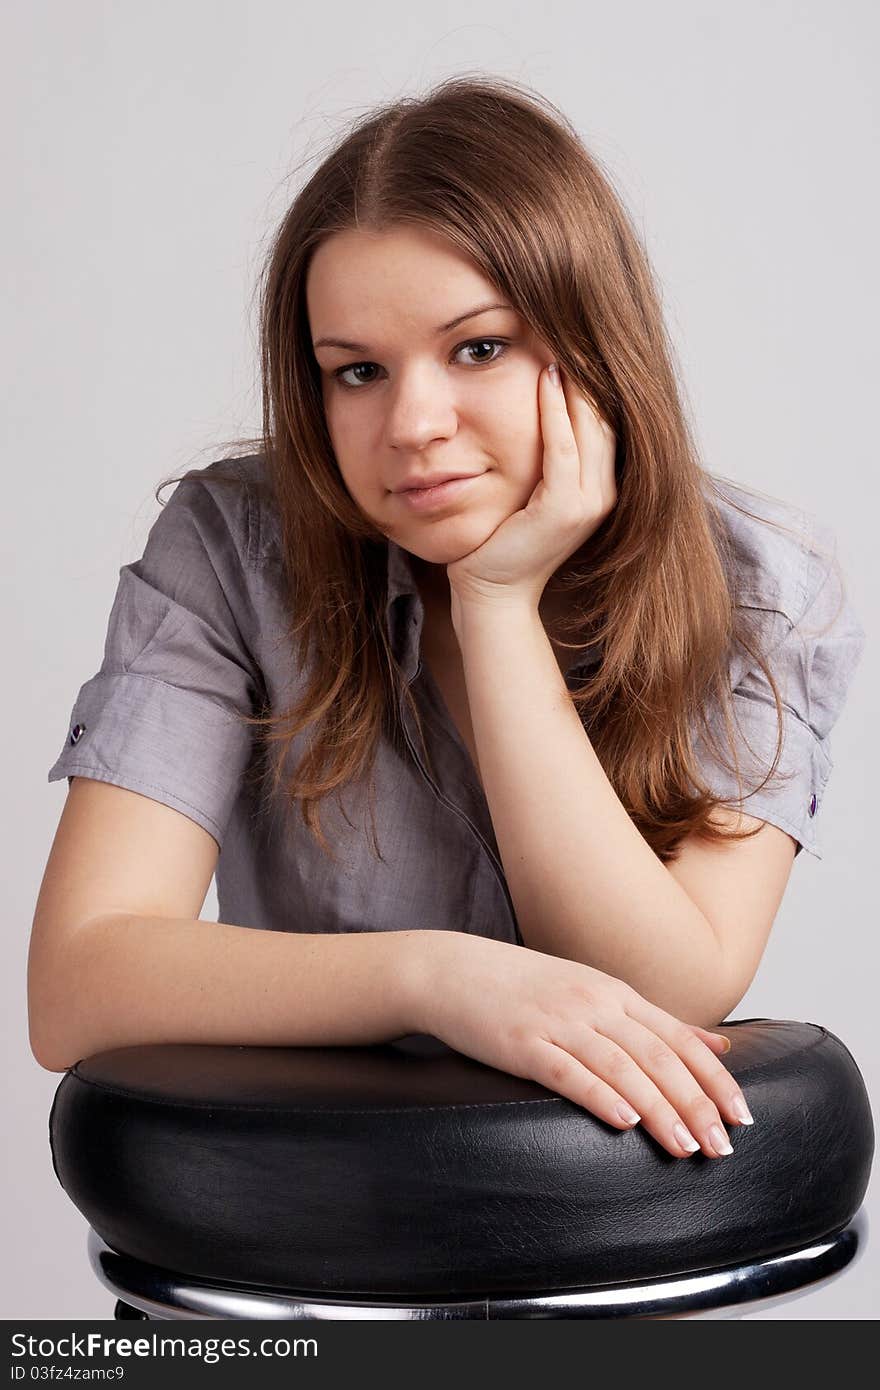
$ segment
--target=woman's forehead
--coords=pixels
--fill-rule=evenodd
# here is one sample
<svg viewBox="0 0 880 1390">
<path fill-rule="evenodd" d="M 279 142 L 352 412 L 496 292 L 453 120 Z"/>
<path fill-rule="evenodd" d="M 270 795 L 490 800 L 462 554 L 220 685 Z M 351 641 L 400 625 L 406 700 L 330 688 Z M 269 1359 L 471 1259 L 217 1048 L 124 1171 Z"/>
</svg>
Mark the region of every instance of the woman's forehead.
<svg viewBox="0 0 880 1390">
<path fill-rule="evenodd" d="M 506 300 L 503 294 L 470 258 L 442 238 L 424 235 L 420 229 L 401 228 L 379 233 L 351 230 L 331 235 L 314 253 L 306 278 L 306 296 L 310 320 L 319 315 L 344 312 L 352 318 L 361 310 L 372 313 L 383 307 L 403 312 L 409 309 L 415 318 L 425 316 L 426 325 L 436 327 L 451 318 L 457 306 L 460 312 L 478 303 Z"/>
</svg>

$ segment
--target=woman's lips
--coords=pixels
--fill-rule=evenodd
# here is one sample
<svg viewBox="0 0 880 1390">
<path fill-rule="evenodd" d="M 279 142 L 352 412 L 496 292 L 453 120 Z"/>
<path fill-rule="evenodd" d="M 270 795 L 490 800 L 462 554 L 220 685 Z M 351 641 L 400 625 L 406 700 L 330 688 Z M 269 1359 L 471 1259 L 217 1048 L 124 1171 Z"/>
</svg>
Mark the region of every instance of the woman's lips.
<svg viewBox="0 0 880 1390">
<path fill-rule="evenodd" d="M 416 511 L 430 510 L 454 500 L 477 478 L 484 474 L 477 474 L 450 480 L 427 488 L 407 490 L 396 494 L 407 507 Z"/>
</svg>

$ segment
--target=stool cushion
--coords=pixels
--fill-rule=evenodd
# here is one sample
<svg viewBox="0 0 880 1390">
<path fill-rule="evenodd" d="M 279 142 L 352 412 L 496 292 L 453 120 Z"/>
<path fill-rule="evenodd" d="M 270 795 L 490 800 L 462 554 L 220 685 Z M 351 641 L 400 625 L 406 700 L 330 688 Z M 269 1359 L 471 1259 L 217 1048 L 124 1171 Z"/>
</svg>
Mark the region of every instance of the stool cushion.
<svg viewBox="0 0 880 1390">
<path fill-rule="evenodd" d="M 422 1034 L 371 1047 L 276 1048 L 209 1045 L 148 1045 L 110 1050 L 75 1064 L 58 1085 L 49 1124 L 53 1161 L 60 1184 L 100 1237 L 115 1251 L 193 1278 L 296 1292 L 397 1296 L 537 1294 L 698 1271 L 792 1250 L 843 1228 L 856 1213 L 867 1188 L 874 1142 L 870 1105 L 858 1067 L 839 1037 L 814 1024 L 756 1019 L 724 1024 L 733 1048 L 722 1060 L 743 1088 L 756 1122 L 750 1127 L 729 1126 L 734 1155 L 675 1159 L 641 1128 L 620 1133 L 571 1101 L 531 1081 L 487 1067 Z"/>
</svg>

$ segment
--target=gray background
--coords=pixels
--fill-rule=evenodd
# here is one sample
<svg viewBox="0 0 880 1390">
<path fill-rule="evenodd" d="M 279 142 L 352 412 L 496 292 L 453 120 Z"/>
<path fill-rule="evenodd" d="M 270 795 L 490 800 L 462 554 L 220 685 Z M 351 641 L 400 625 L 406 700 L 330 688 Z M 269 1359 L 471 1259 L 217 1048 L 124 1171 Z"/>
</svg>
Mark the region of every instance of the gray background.
<svg viewBox="0 0 880 1390">
<path fill-rule="evenodd" d="M 3 510 L 7 648 L 12 657 L 3 686 L 7 786 L 3 815 L 6 897 L 4 1046 L 9 1132 L 4 1210 L 3 1313 L 6 1318 L 111 1318 L 113 1298 L 92 1275 L 85 1256 L 86 1223 L 54 1178 L 46 1123 L 59 1076 L 40 1069 L 28 1049 L 25 982 L 28 938 L 37 892 L 67 787 L 47 784 L 79 686 L 97 670 L 119 567 L 139 555 L 157 509 L 152 490 L 169 472 L 210 462 L 220 444 L 258 426 L 255 284 L 266 241 L 297 186 L 290 172 L 362 108 L 470 69 L 516 78 L 544 93 L 568 114 L 622 190 L 659 275 L 705 466 L 814 511 L 835 528 L 850 590 L 869 635 L 868 649 L 833 741 L 835 768 L 821 809 L 824 862 L 800 855 L 757 978 L 734 1017 L 766 1016 L 820 1022 L 848 1043 L 876 1103 L 879 1090 L 874 812 L 880 775 L 876 718 L 877 648 L 876 326 L 877 322 L 877 13 L 871 3 L 577 3 L 299 6 L 277 0 L 29 3 L 6 8 L 2 85 L 6 209 L 0 230 L 8 291 L 3 356 L 7 469 Z M 832 1285 L 762 1316 L 835 1319 L 875 1317 L 879 1237 L 858 1264 Z M 213 888 L 202 917 L 217 917 Z"/>
</svg>

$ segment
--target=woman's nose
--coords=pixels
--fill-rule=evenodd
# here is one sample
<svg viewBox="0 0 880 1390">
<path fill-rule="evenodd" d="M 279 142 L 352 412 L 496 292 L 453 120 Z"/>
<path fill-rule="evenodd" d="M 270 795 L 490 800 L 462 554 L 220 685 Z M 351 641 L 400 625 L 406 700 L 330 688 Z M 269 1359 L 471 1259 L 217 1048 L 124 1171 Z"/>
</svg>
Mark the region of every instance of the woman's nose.
<svg viewBox="0 0 880 1390">
<path fill-rule="evenodd" d="M 449 437 L 456 432 L 457 420 L 452 393 L 447 383 L 429 369 L 409 373 L 393 386 L 388 398 L 387 436 L 390 447 L 402 450 L 418 450 L 437 437 Z"/>
</svg>

